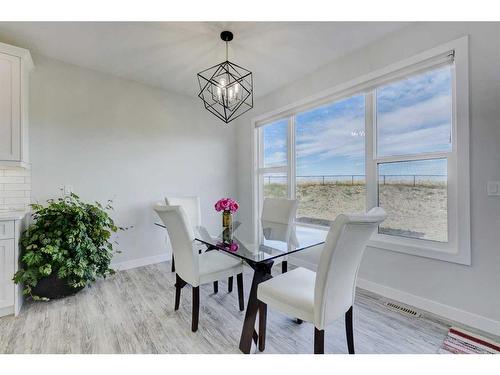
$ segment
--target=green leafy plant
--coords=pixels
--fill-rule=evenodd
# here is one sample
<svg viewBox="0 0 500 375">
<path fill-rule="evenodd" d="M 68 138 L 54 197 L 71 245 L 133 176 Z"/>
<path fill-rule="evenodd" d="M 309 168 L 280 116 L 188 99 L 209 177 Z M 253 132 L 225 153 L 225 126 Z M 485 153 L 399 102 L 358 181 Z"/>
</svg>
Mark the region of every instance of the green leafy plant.
<svg viewBox="0 0 500 375">
<path fill-rule="evenodd" d="M 45 296 L 39 296 L 33 292 L 40 280 L 50 277 L 64 280 L 65 284 L 76 291 L 83 288 L 98 277 L 105 277 L 115 272 L 109 267 L 113 254 L 116 252 L 110 239 L 113 232 L 126 229 L 116 226 L 107 211 L 112 210 L 111 200 L 104 206 L 97 202 L 90 204 L 82 202 L 77 195 L 73 194 L 62 198 L 48 200 L 46 206 L 38 204 L 32 204 L 33 222 L 21 236 L 22 255 L 21 260 L 21 268 L 14 276 L 14 282 L 24 284 L 23 294 L 37 300 L 41 299 L 46 300 Z"/>
</svg>

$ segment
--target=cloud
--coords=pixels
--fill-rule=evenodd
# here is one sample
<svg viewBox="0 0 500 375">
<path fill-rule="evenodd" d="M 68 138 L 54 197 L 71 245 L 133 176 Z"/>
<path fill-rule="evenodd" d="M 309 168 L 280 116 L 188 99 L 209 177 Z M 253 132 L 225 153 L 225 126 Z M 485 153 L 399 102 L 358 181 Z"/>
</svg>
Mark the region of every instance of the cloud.
<svg viewBox="0 0 500 375">
<path fill-rule="evenodd" d="M 364 155 L 364 136 L 353 135 L 353 132 L 364 130 L 364 111 L 356 116 L 335 119 L 321 124 L 315 123 L 307 124 L 308 131 L 297 136 L 297 156 L 300 157 L 314 156 L 320 159 L 327 159 L 333 156 L 360 156 Z"/>
<path fill-rule="evenodd" d="M 286 152 L 278 151 L 271 154 L 266 154 L 264 162 L 266 167 L 284 165 L 286 165 L 287 156 Z"/>
<path fill-rule="evenodd" d="M 443 123 L 432 127 L 417 129 L 409 132 L 396 134 L 392 136 L 379 138 L 378 143 L 378 147 L 380 156 L 411 154 L 416 154 L 425 152 L 446 151 L 450 148 L 449 139 L 449 132 L 450 128 L 449 123 Z"/>
<path fill-rule="evenodd" d="M 427 100 L 433 97 L 451 94 L 451 68 L 447 66 L 440 69 L 427 72 L 404 79 L 382 87 L 377 90 L 377 104 L 379 112 L 386 112 L 391 111 L 400 106 L 409 106 L 416 103 Z"/>
<path fill-rule="evenodd" d="M 379 150 L 384 155 L 392 155 L 447 150 L 450 136 L 450 128 L 451 98 L 447 96 L 439 96 L 419 103 L 410 107 L 405 107 L 380 115 L 378 121 L 378 140 Z M 307 125 L 308 131 L 297 136 L 297 157 L 304 157 L 313 156 L 321 160 L 337 156 L 356 158 L 363 156 L 365 152 L 365 141 L 363 136 L 353 136 L 353 132 L 364 128 L 364 114 L 362 116 L 339 118 L 321 123 L 312 123 Z"/>
<path fill-rule="evenodd" d="M 410 154 L 422 152 L 437 151 L 447 150 L 449 148 L 451 125 L 451 98 L 448 96 L 438 96 L 409 107 L 405 107 L 379 116 L 377 127 L 378 137 L 377 139 L 379 155 L 387 155 Z"/>
<path fill-rule="evenodd" d="M 377 143 L 382 155 L 414 154 L 433 151 L 447 151 L 450 146 L 451 114 L 451 97 L 449 68 L 445 68 L 430 72 L 388 85 L 378 92 L 378 138 Z M 301 171 L 307 166 L 319 173 L 329 173 L 333 170 L 355 170 L 364 159 L 365 151 L 365 138 L 362 133 L 365 127 L 364 101 L 362 95 L 297 115 L 296 124 L 296 143 L 297 157 Z M 281 130 L 281 136 L 276 130 L 266 146 L 266 160 L 280 161 L 286 158 L 286 131 Z"/>
</svg>

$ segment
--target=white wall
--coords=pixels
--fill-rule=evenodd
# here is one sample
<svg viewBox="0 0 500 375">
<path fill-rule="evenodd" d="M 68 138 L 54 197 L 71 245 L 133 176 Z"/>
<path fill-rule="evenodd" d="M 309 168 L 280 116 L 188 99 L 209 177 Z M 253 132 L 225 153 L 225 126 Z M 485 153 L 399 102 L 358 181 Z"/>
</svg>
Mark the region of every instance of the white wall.
<svg viewBox="0 0 500 375">
<path fill-rule="evenodd" d="M 428 49 L 443 43 L 470 34 L 471 166 L 471 205 L 472 263 L 471 267 L 382 250 L 368 249 L 360 270 L 360 278 L 365 279 L 365 285 L 375 286 L 381 290 L 399 289 L 401 297 L 413 296 L 414 301 L 426 301 L 438 311 L 440 304 L 451 317 L 453 311 L 450 307 L 468 312 L 469 325 L 473 323 L 476 314 L 494 320 L 491 325 L 500 335 L 500 198 L 486 196 L 486 181 L 500 179 L 500 46 L 500 23 L 423 23 L 410 26 L 391 35 L 382 40 L 332 63 L 257 101 L 253 111 L 238 121 L 238 195 L 243 212 L 251 212 L 252 172 L 251 118 L 279 108 Z M 252 218 L 248 215 L 239 218 L 250 223 Z M 483 319 L 483 328 L 487 326 L 488 319 Z"/>
<path fill-rule="evenodd" d="M 30 128 L 33 200 L 43 201 L 60 194 L 59 187 L 70 184 L 75 192 L 88 201 L 113 199 L 115 209 L 112 215 L 118 225 L 135 227 L 119 236 L 120 249 L 124 252 L 116 256 L 115 261 L 130 265 L 132 260 L 166 254 L 165 236 L 161 229 L 152 224 L 158 220 L 151 207 L 154 202 L 162 200 L 165 195 L 197 195 L 201 197 L 203 220 L 211 228 L 218 226 L 220 218 L 213 210 L 213 203 L 222 196 L 235 194 L 234 130 L 216 119 L 204 109 L 194 93 L 192 97 L 175 95 L 140 84 L 34 55 L 36 67 L 31 76 L 30 109 Z"/>
</svg>

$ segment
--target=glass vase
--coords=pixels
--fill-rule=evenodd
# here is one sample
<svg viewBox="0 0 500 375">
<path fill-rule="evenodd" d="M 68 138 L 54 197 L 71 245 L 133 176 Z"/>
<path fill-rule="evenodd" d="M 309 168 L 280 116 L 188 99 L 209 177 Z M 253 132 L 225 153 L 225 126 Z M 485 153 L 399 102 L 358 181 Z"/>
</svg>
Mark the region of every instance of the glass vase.
<svg viewBox="0 0 500 375">
<path fill-rule="evenodd" d="M 225 210 L 222 215 L 222 225 L 225 230 L 227 228 L 231 229 L 232 227 L 232 214 L 229 210 Z"/>
<path fill-rule="evenodd" d="M 223 235 L 223 243 L 227 244 L 231 244 L 232 240 L 232 214 L 229 210 L 225 210 L 222 215 Z"/>
</svg>

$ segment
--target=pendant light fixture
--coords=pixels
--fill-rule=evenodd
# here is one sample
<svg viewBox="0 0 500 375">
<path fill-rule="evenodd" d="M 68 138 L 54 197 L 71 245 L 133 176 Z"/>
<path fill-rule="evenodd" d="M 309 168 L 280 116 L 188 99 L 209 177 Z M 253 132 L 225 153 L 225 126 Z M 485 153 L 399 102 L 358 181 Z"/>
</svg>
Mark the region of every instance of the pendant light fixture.
<svg viewBox="0 0 500 375">
<path fill-rule="evenodd" d="M 226 43 L 226 60 L 197 74 L 200 90 L 198 95 L 203 102 L 206 109 L 226 123 L 230 122 L 249 110 L 253 107 L 253 86 L 252 73 L 238 65 L 228 61 L 228 44 L 233 38 L 232 32 L 228 31 L 223 31 L 220 35 L 221 39 Z"/>
</svg>

